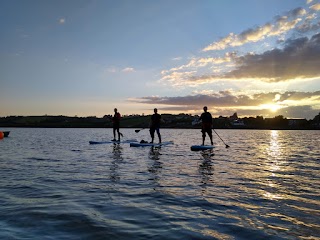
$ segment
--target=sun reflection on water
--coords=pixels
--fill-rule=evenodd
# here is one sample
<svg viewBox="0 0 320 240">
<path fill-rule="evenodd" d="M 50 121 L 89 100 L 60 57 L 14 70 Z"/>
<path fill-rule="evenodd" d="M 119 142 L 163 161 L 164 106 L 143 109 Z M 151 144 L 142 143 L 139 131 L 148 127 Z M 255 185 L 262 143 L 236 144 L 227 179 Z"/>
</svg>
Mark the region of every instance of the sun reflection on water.
<svg viewBox="0 0 320 240">
<path fill-rule="evenodd" d="M 270 144 L 267 150 L 269 151 L 267 151 L 269 155 L 269 156 L 275 159 L 277 159 L 280 155 L 281 157 L 281 146 L 279 140 L 279 132 L 276 130 L 271 130 L 270 135 Z"/>
<path fill-rule="evenodd" d="M 270 140 L 269 145 L 266 150 L 267 150 L 267 162 L 266 169 L 268 173 L 268 175 L 266 181 L 267 189 L 263 191 L 263 196 L 266 198 L 271 200 L 280 199 L 284 198 L 284 195 L 280 193 L 281 183 L 279 183 L 279 178 L 278 180 L 279 172 L 283 170 L 282 168 L 283 164 L 282 161 L 283 149 L 281 144 L 279 135 L 279 131 L 275 130 L 271 130 L 270 135 Z"/>
</svg>

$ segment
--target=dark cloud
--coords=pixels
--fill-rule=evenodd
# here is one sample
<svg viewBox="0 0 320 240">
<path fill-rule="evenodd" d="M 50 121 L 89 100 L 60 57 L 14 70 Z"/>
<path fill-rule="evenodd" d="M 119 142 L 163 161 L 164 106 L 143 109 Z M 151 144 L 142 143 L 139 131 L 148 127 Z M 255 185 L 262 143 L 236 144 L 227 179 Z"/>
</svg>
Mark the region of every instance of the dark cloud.
<svg viewBox="0 0 320 240">
<path fill-rule="evenodd" d="M 296 18 L 305 14 L 306 12 L 304 8 L 300 7 L 296 8 L 292 10 L 288 11 L 287 15 L 290 17 L 295 18 Z"/>
<path fill-rule="evenodd" d="M 236 60 L 238 67 L 224 76 L 226 78 L 261 78 L 269 82 L 275 82 L 295 79 L 298 78 L 311 78 L 320 76 L 320 32 L 309 39 L 306 37 L 295 39 L 290 39 L 286 41 L 283 49 L 278 48 L 265 52 L 262 54 L 247 54 L 240 57 Z"/>
<path fill-rule="evenodd" d="M 280 108 L 277 112 L 277 115 L 282 115 L 287 117 L 288 118 L 301 118 L 312 119 L 317 115 L 319 114 L 320 110 L 320 109 L 312 109 L 312 107 L 308 105 L 304 105 L 306 106 L 293 106 L 281 109 Z"/>
<path fill-rule="evenodd" d="M 283 93 L 278 92 L 260 93 L 255 94 L 251 96 L 242 94 L 236 95 L 229 91 L 220 91 L 220 92 L 207 95 L 205 94 L 201 94 L 185 96 L 173 97 L 144 97 L 131 100 L 131 101 L 148 104 L 176 105 L 185 106 L 196 106 L 209 104 L 223 107 L 240 106 L 256 106 L 261 104 L 265 104 L 271 102 L 289 100 L 297 101 L 313 97 L 314 99 L 318 99 L 320 102 L 320 91 L 310 92 L 298 92 L 290 91 Z M 274 100 L 277 95 L 278 99 Z"/>
<path fill-rule="evenodd" d="M 229 91 L 219 91 L 221 92 L 205 95 L 207 94 L 203 94 L 175 97 L 145 97 L 129 100 L 131 101 L 146 104 L 150 104 L 159 106 L 158 108 L 164 111 L 178 111 L 182 112 L 193 111 L 201 111 L 202 107 L 206 105 L 211 109 L 215 109 L 216 113 L 220 115 L 230 115 L 237 111 L 239 115 L 252 116 L 261 115 L 268 116 L 271 112 L 267 109 L 254 109 L 258 106 L 265 104 L 279 104 L 282 108 L 275 113 L 271 114 L 283 115 L 287 117 L 311 118 L 315 116 L 320 110 L 314 109 L 310 106 L 294 106 L 294 104 L 299 105 L 301 101 L 307 100 L 315 102 L 318 105 L 320 105 L 320 91 L 310 92 L 296 92 L 290 91 L 282 93 L 278 92 L 260 93 L 249 96 L 244 94 L 236 95 Z M 292 106 L 287 105 L 288 100 L 290 100 Z"/>
<path fill-rule="evenodd" d="M 174 105 L 187 106 L 197 106 L 206 105 L 210 102 L 210 105 L 229 106 L 248 106 L 265 103 L 265 96 L 259 98 L 258 95 L 256 99 L 252 99 L 246 95 L 242 95 L 236 96 L 227 91 L 223 91 L 218 93 L 209 95 L 204 95 L 200 94 L 196 95 L 179 97 L 145 97 L 134 100 L 141 103 L 154 104 Z M 274 98 L 274 93 L 271 97 Z"/>
<path fill-rule="evenodd" d="M 289 100 L 293 100 L 298 101 L 304 99 L 310 98 L 312 97 L 320 102 L 320 91 L 310 92 L 300 92 L 288 91 L 280 95 L 279 101 Z"/>
</svg>

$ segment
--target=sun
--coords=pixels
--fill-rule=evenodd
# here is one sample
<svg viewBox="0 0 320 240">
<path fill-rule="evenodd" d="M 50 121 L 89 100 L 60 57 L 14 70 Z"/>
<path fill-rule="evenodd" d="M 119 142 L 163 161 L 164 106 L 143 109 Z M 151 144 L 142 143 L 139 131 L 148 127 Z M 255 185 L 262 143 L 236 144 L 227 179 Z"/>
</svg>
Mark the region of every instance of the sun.
<svg viewBox="0 0 320 240">
<path fill-rule="evenodd" d="M 281 107 L 278 105 L 274 105 L 270 107 L 270 111 L 273 112 L 277 112 Z"/>
<path fill-rule="evenodd" d="M 262 109 L 266 109 L 272 112 L 276 112 L 283 107 L 279 106 L 281 105 L 275 104 L 264 104 L 260 106 Z"/>
</svg>

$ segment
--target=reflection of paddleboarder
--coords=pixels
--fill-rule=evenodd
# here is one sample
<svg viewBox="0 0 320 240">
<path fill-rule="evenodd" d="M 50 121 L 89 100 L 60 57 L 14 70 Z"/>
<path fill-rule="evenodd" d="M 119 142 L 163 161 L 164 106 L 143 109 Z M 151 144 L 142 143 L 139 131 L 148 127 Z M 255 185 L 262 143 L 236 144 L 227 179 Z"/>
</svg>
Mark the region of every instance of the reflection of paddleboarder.
<svg viewBox="0 0 320 240">
<path fill-rule="evenodd" d="M 120 141 L 120 135 L 122 135 L 119 130 L 120 128 L 120 122 L 121 116 L 119 112 L 118 113 L 117 108 L 115 108 L 114 111 L 114 115 L 112 119 L 113 123 L 113 135 L 114 137 L 112 141 L 116 141 L 116 130 L 118 134 L 118 141 Z"/>
<path fill-rule="evenodd" d="M 150 131 L 150 135 L 152 140 L 151 143 L 153 143 L 154 139 L 154 134 L 156 130 L 159 139 L 159 143 L 161 143 L 160 125 L 161 121 L 161 115 L 157 113 L 157 108 L 154 109 L 154 113 L 151 117 Z"/>
<path fill-rule="evenodd" d="M 204 112 L 201 115 L 199 119 L 200 120 L 202 120 L 202 145 L 204 145 L 206 134 L 207 133 L 208 133 L 211 143 L 211 145 L 213 145 L 212 136 L 212 117 L 211 113 L 207 112 L 207 108 L 205 105 L 203 108 Z"/>
</svg>

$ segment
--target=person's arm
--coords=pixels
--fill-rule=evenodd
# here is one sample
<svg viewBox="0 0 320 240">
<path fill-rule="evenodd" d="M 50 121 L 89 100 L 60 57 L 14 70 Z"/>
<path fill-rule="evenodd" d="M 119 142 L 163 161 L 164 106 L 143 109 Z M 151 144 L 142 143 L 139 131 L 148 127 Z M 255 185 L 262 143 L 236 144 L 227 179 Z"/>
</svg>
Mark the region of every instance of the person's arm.
<svg viewBox="0 0 320 240">
<path fill-rule="evenodd" d="M 199 123 L 202 119 L 203 115 L 202 113 L 198 119 Z"/>
</svg>

